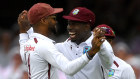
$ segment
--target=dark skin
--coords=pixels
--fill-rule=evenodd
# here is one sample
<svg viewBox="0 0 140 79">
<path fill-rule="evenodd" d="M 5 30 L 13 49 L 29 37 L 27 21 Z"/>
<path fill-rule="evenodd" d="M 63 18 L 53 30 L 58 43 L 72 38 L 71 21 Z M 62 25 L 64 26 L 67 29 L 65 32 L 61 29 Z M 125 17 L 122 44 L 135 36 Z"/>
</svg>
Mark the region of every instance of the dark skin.
<svg viewBox="0 0 140 79">
<path fill-rule="evenodd" d="M 72 42 L 74 42 L 78 45 L 83 42 L 87 40 L 92 34 L 91 33 L 91 29 L 90 31 L 91 27 L 89 23 L 82 22 L 74 21 L 69 20 L 68 23 L 67 29 L 68 31 Z M 89 54 L 93 56 L 94 55 L 90 54 L 92 52 L 94 52 L 95 55 L 100 49 L 100 46 L 103 42 L 105 40 L 101 41 L 102 40 L 100 39 L 105 39 L 104 34 L 105 32 L 101 29 L 97 29 L 96 31 L 96 35 L 94 35 L 94 39 L 92 41 L 92 47 L 90 51 L 89 51 Z"/>
<path fill-rule="evenodd" d="M 88 23 L 83 23 L 79 22 L 69 21 L 69 25 L 67 29 L 68 29 L 69 32 L 74 32 L 75 34 L 74 38 L 71 39 L 72 41 L 77 43 L 78 44 L 79 44 L 84 41 L 88 39 L 91 35 L 90 26 Z M 39 33 L 47 37 L 50 37 L 53 33 L 56 28 L 55 29 L 57 21 L 56 22 L 56 17 L 55 15 L 51 15 L 46 17 L 45 17 L 41 19 L 38 23 L 32 25 L 34 30 L 34 32 Z M 100 49 L 101 44 L 105 41 L 103 40 L 102 42 L 101 39 L 104 39 L 104 36 L 100 35 L 104 33 L 102 30 L 98 29 L 96 34 L 93 40 L 92 41 L 92 46 L 91 50 L 88 53 L 90 57 L 93 57 Z M 18 23 L 20 27 L 20 33 L 26 33 L 26 31 L 28 31 L 30 27 L 30 26 L 27 16 L 27 11 L 24 10 L 24 11 L 20 13 L 18 19 Z"/>
<path fill-rule="evenodd" d="M 90 51 L 89 52 L 90 55 L 93 56 L 100 50 L 101 43 L 102 44 L 105 40 L 104 34 L 105 32 L 100 29 L 97 29 L 96 35 L 95 33 L 93 40 L 92 41 L 92 47 Z M 94 55 L 92 55 L 92 52 L 94 52 Z M 102 35 L 103 35 L 103 36 L 102 37 Z"/>
<path fill-rule="evenodd" d="M 114 37 L 112 37 L 106 36 L 106 39 L 112 46 L 113 42 Z"/>
<path fill-rule="evenodd" d="M 91 35 L 90 27 L 91 26 L 87 23 L 82 22 L 74 21 L 69 20 L 68 23 L 68 24 L 67 28 L 68 32 L 74 32 L 75 34 L 74 33 L 75 37 L 73 38 L 70 36 L 72 42 L 74 42 L 78 45 L 82 42 L 86 41 Z"/>
<path fill-rule="evenodd" d="M 48 37 L 56 31 L 55 28 L 56 22 L 57 24 L 56 17 L 55 15 L 50 15 L 50 16 L 42 18 L 39 22 L 33 25 L 34 31 L 34 32 L 39 33 Z M 23 11 L 19 14 L 18 21 L 18 23 L 20 27 L 20 33 L 26 33 L 27 29 L 28 31 L 30 27 L 31 27 L 27 17 L 27 11 L 25 10 Z"/>
<path fill-rule="evenodd" d="M 56 16 L 55 15 L 51 15 L 43 18 L 37 23 L 33 25 L 34 31 L 34 32 L 39 33 L 45 36 L 50 37 L 51 37 L 52 34 L 56 33 L 56 25 L 57 21 L 56 20 Z"/>
<path fill-rule="evenodd" d="M 113 41 L 113 39 L 116 37 L 110 36 L 105 36 L 106 40 L 112 45 Z M 95 35 L 98 29 L 102 29 L 97 27 L 94 29 L 93 28 L 94 35 Z M 105 33 L 105 30 L 104 31 Z"/>
<path fill-rule="evenodd" d="M 110 36 L 105 36 L 105 38 L 111 45 L 112 47 L 113 45 L 112 46 L 113 43 L 113 39 L 116 37 Z M 93 30 L 95 36 L 95 34 L 96 34 L 98 29 L 102 29 L 97 27 Z M 104 31 L 105 33 L 105 30 Z"/>
<path fill-rule="evenodd" d="M 22 11 L 19 15 L 18 20 L 18 24 L 20 28 L 20 33 L 26 33 L 27 29 L 28 31 L 30 27 L 31 27 L 28 20 L 27 15 L 27 11 L 26 10 Z"/>
</svg>

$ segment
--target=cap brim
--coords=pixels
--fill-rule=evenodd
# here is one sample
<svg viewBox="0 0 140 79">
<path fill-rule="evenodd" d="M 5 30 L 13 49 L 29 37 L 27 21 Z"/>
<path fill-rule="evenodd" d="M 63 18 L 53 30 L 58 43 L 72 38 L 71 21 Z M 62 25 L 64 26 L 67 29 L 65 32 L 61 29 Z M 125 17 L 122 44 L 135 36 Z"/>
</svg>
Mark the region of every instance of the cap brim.
<svg viewBox="0 0 140 79">
<path fill-rule="evenodd" d="M 82 20 L 71 16 L 63 16 L 63 18 L 68 20 L 77 21 L 86 22 Z"/>
<path fill-rule="evenodd" d="M 63 11 L 63 8 L 54 8 L 54 10 L 52 14 L 54 14 L 59 13 Z"/>
</svg>

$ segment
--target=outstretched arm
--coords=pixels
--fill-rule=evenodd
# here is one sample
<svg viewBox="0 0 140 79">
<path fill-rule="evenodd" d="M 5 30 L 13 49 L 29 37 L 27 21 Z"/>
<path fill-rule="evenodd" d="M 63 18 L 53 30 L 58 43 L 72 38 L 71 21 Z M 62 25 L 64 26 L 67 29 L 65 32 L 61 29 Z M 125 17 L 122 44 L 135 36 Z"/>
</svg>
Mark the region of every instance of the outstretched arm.
<svg viewBox="0 0 140 79">
<path fill-rule="evenodd" d="M 113 50 L 111 46 L 108 41 L 105 40 L 101 46 L 100 50 L 98 54 L 100 59 L 103 66 L 104 67 L 107 69 L 108 69 L 112 66 L 113 62 L 113 59 L 114 55 Z M 97 29 L 94 29 L 94 37 L 95 35 L 94 39 L 96 36 L 100 36 L 99 32 L 98 34 L 97 31 L 99 29 L 100 29 L 104 31 L 104 29 L 99 28 L 95 28 Z M 101 36 L 104 36 L 105 31 L 104 33 L 101 33 Z"/>
<path fill-rule="evenodd" d="M 98 54 L 100 59 L 103 66 L 104 67 L 107 69 L 108 69 L 112 66 L 113 62 L 113 56 L 114 58 L 113 50 L 110 44 L 105 40 L 105 41 L 101 46 L 101 48 Z"/>
<path fill-rule="evenodd" d="M 41 41 L 38 47 L 38 49 L 40 53 L 41 57 L 42 57 L 46 60 L 52 65 L 57 68 L 58 68 L 64 72 L 69 75 L 73 75 L 84 67 L 94 55 L 95 54 L 99 51 L 100 47 L 100 45 L 101 45 L 103 41 L 101 41 L 101 38 L 98 38 L 98 40 L 94 38 L 93 41 L 93 45 L 94 45 L 92 49 L 87 53 L 76 59 L 72 61 L 70 61 L 65 57 L 64 56 L 62 53 L 58 52 L 58 51 L 52 43 L 46 42 Z M 40 49 L 42 50 L 39 50 Z"/>
<path fill-rule="evenodd" d="M 20 28 L 19 32 L 20 30 L 19 38 L 20 36 L 19 40 L 20 48 L 20 54 L 23 61 L 25 64 L 24 59 L 25 59 L 24 56 L 24 45 L 29 38 L 28 34 L 26 32 L 30 27 L 27 16 L 27 11 L 25 10 L 20 13 L 17 21 L 18 21 L 18 24 Z"/>
</svg>

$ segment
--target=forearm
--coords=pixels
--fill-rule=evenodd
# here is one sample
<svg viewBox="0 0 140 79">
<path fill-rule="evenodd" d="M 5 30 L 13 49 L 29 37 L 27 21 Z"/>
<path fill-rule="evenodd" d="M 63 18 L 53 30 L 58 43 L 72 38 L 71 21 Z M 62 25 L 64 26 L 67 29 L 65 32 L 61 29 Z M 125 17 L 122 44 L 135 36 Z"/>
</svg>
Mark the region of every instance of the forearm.
<svg viewBox="0 0 140 79">
<path fill-rule="evenodd" d="M 19 44 L 22 45 L 29 39 L 29 37 L 27 33 L 20 33 L 19 36 Z"/>
<path fill-rule="evenodd" d="M 71 76 L 73 75 L 83 68 L 89 61 L 89 60 L 86 55 L 87 54 L 85 54 L 78 58 L 74 60 L 70 61 L 61 53 L 57 52 L 55 54 L 49 53 L 47 53 L 49 54 L 45 56 L 45 55 L 43 56 L 47 58 L 45 59 L 52 65 L 57 68 L 61 70 L 68 75 L 72 75 Z"/>
<path fill-rule="evenodd" d="M 107 69 L 108 69 L 112 66 L 113 62 L 113 57 L 112 59 L 111 55 L 108 54 L 106 55 L 101 54 L 99 53 L 101 52 L 97 53 L 101 55 L 99 55 L 102 65 Z"/>
<path fill-rule="evenodd" d="M 24 61 L 24 51 L 25 53 L 24 49 L 24 45 L 27 41 L 29 38 L 28 39 L 28 34 L 24 33 L 22 33 L 19 35 L 19 39 L 20 49 L 20 53 L 23 63 Z"/>
<path fill-rule="evenodd" d="M 39 49 L 42 49 L 38 52 L 42 53 L 40 55 L 52 65 L 57 68 L 58 68 L 64 72 L 65 73 L 69 75 L 74 75 L 76 73 L 86 65 L 89 61 L 89 60 L 86 55 L 87 54 L 85 54 L 78 58 L 74 60 L 70 61 L 61 53 L 55 48 L 55 46 L 48 42 L 49 43 L 45 42 L 47 44 L 43 46 L 41 45 L 43 44 L 39 44 L 42 46 L 39 46 Z M 42 43 L 44 43 L 43 40 Z"/>
<path fill-rule="evenodd" d="M 114 54 L 111 46 L 106 40 L 102 45 L 100 51 L 98 53 L 100 59 L 103 66 L 108 69 L 112 66 L 113 62 L 113 60 Z"/>
<path fill-rule="evenodd" d="M 67 75 L 71 75 L 72 76 L 73 75 L 82 69 L 89 61 L 89 60 L 86 55 L 86 54 L 72 61 L 67 62 L 67 64 L 62 66 L 62 63 L 61 66 L 61 70 L 67 74 Z"/>
</svg>

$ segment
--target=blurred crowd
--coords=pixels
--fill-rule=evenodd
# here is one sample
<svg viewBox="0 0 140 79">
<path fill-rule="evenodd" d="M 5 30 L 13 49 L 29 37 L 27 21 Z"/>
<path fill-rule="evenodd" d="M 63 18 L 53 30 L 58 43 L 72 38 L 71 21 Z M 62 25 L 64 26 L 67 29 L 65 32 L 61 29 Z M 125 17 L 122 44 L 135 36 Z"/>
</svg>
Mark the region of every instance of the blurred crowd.
<svg viewBox="0 0 140 79">
<path fill-rule="evenodd" d="M 59 6 L 60 5 L 59 2 L 57 2 L 59 5 L 57 6 L 61 7 L 62 6 L 64 8 L 64 10 L 63 14 L 59 14 L 61 15 L 69 13 L 73 8 L 80 6 L 84 6 L 88 8 L 93 11 L 96 15 L 96 19 L 95 26 L 99 25 L 100 24 L 106 24 L 112 27 L 114 30 L 117 36 L 114 41 L 113 47 L 115 55 L 119 57 L 124 60 L 132 66 L 135 72 L 137 79 L 140 79 L 140 62 L 139 64 L 140 58 L 140 1 L 138 0 L 65 0 L 62 4 L 66 4 L 64 5 Z M 1 29 L 0 27 L 0 39 L 1 37 L 0 44 L 0 79 L 28 79 L 27 70 L 26 66 L 22 64 L 21 58 L 19 52 L 19 42 L 18 44 L 19 38 L 19 28 L 16 21 L 10 26 L 13 28 L 9 29 Z M 59 25 L 58 32 L 61 32 L 53 38 L 57 41 L 55 42 L 61 42 L 65 40 L 68 36 L 66 29 L 67 22 L 63 19 L 61 18 L 59 19 L 58 17 Z"/>
<path fill-rule="evenodd" d="M 28 74 L 27 69 L 25 65 L 23 65 L 20 54 L 20 50 L 18 42 L 18 38 L 19 39 L 17 34 L 13 34 L 13 32 L 7 31 L 3 31 L 3 33 L 1 33 L 0 39 L 1 37 L 0 44 L 0 79 L 28 79 Z"/>
</svg>

